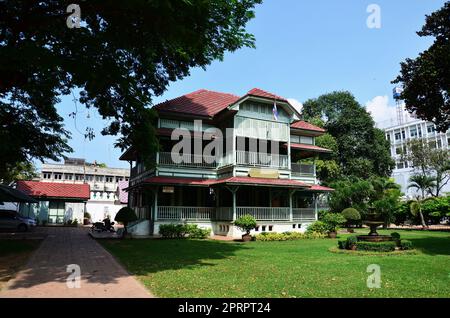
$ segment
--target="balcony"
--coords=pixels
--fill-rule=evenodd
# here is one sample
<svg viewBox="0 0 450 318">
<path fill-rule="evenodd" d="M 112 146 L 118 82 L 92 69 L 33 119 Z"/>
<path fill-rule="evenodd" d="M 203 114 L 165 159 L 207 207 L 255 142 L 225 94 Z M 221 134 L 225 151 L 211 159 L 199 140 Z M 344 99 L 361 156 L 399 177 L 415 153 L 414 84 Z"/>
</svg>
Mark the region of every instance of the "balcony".
<svg viewBox="0 0 450 318">
<path fill-rule="evenodd" d="M 213 207 L 171 206 L 158 206 L 158 212 L 157 219 L 165 221 L 233 221 L 233 213 L 231 207 L 221 207 L 217 208 Z M 238 218 L 244 215 L 249 214 L 253 216 L 257 221 L 290 221 L 290 207 L 236 207 L 236 217 Z M 292 208 L 292 220 L 295 221 L 300 222 L 315 221 L 315 212 L 314 208 Z"/>
<path fill-rule="evenodd" d="M 159 152 L 158 164 L 161 165 L 172 166 L 183 167 L 215 169 L 218 165 L 216 158 L 213 156 L 206 156 L 190 154 L 183 154 L 181 162 L 174 162 L 171 152 Z"/>
<path fill-rule="evenodd" d="M 291 172 L 292 176 L 305 177 L 303 176 L 310 177 L 314 177 L 315 175 L 315 165 L 313 164 L 296 164 L 292 163 L 291 166 Z"/>
<path fill-rule="evenodd" d="M 289 166 L 289 157 L 286 155 L 275 155 L 263 153 L 242 151 L 236 151 L 236 163 L 239 165 L 243 165 L 256 166 L 276 168 L 287 169 Z"/>
</svg>

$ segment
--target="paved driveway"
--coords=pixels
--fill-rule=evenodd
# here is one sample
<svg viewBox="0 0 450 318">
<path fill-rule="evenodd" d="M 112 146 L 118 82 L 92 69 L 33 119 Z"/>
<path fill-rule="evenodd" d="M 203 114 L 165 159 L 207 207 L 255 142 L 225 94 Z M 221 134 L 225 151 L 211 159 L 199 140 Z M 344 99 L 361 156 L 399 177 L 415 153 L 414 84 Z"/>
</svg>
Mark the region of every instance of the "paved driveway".
<svg viewBox="0 0 450 318">
<path fill-rule="evenodd" d="M 23 269 L 17 273 L 16 277 L 8 282 L 6 289 L 0 292 L 0 297 L 85 297 L 89 298 L 94 297 L 129 297 L 133 298 L 152 297 L 142 285 L 133 277 L 99 244 L 89 236 L 86 228 L 71 228 L 49 227 L 45 229 L 48 235 Z M 75 264 L 79 266 L 81 277 L 78 289 L 76 279 L 67 284 L 67 278 L 72 274 L 66 270 L 69 264 Z"/>
</svg>

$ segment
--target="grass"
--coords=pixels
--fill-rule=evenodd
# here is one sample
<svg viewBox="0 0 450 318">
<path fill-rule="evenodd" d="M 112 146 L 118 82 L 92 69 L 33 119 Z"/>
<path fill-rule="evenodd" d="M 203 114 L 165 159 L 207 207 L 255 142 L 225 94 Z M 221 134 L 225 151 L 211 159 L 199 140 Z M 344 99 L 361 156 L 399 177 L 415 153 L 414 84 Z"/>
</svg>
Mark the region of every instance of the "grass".
<svg viewBox="0 0 450 318">
<path fill-rule="evenodd" d="M 245 243 L 205 240 L 140 240 L 106 241 L 100 242 L 128 268 L 143 284 L 158 297 L 450 297 L 450 233 L 413 231 L 398 231 L 403 238 L 411 240 L 416 248 L 415 253 L 384 256 L 380 255 L 355 255 L 329 252 L 330 248 L 337 246 L 337 239 L 326 239 L 273 242 L 253 242 Z M 370 289 L 365 285 L 369 274 L 366 270 L 369 264 L 378 264 L 381 268 L 381 289 Z M 384 235 L 392 231 L 379 231 Z"/>
<path fill-rule="evenodd" d="M 31 254 L 40 244 L 40 240 L 0 240 L 0 290 L 4 288 L 6 284 L 10 279 L 14 277 L 15 273 L 26 263 L 29 258 Z"/>
</svg>

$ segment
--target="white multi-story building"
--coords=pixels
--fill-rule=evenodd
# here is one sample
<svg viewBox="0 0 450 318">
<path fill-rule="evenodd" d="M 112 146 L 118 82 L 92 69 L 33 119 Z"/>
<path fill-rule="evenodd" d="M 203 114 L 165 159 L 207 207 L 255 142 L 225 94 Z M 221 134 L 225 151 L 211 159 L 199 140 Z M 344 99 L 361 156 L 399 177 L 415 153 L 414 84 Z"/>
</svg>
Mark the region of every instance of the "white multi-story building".
<svg viewBox="0 0 450 318">
<path fill-rule="evenodd" d="M 450 149 L 450 130 L 445 133 L 440 133 L 436 131 L 436 127 L 433 123 L 413 118 L 409 118 L 403 123 L 384 128 L 387 140 L 392 144 L 390 149 L 392 158 L 396 161 L 396 165 L 392 175 L 396 182 L 401 185 L 402 191 L 406 196 L 411 197 L 416 195 L 416 189 L 408 189 L 409 179 L 414 173 L 414 167 L 411 166 L 411 163 L 403 160 L 401 154 L 406 148 L 406 142 L 411 139 L 422 139 L 428 142 L 431 147 L 441 149 Z M 443 188 L 443 193 L 450 192 L 450 184 Z"/>
<path fill-rule="evenodd" d="M 127 205 L 119 199 L 119 182 L 129 181 L 130 170 L 128 169 L 103 167 L 95 163 L 88 163 L 83 159 L 79 159 L 67 158 L 63 164 L 46 163 L 42 164 L 39 181 L 46 182 L 81 184 L 85 183 L 90 185 L 90 197 L 86 204 L 86 210 L 91 216 L 93 222 L 100 221 L 109 216 L 112 220 L 119 209 Z"/>
</svg>

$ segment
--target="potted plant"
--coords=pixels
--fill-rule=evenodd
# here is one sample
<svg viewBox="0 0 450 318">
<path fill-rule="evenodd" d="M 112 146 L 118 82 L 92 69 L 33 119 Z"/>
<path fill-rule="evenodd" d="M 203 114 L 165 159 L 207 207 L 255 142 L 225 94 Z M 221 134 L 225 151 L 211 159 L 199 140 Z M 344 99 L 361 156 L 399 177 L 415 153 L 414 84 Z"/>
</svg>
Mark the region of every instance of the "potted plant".
<svg viewBox="0 0 450 318">
<path fill-rule="evenodd" d="M 355 224 L 359 221 L 361 220 L 361 216 L 357 209 L 351 208 L 345 208 L 341 213 L 344 217 L 346 220 L 347 231 L 350 233 L 352 233 L 354 232 L 351 226 Z"/>
<path fill-rule="evenodd" d="M 337 235 L 337 231 L 340 225 L 345 224 L 346 220 L 342 214 L 338 213 L 329 213 L 324 216 L 323 221 L 326 225 L 328 233 L 329 238 L 336 238 Z"/>
<path fill-rule="evenodd" d="M 250 241 L 252 238 L 250 234 L 250 231 L 255 228 L 257 224 L 255 218 L 251 215 L 247 214 L 238 218 L 234 223 L 234 225 L 244 232 L 246 233 L 242 235 L 242 239 L 245 243 L 246 242 Z"/>
<path fill-rule="evenodd" d="M 123 236 L 121 237 L 125 237 L 127 234 L 127 226 L 129 222 L 137 221 L 137 217 L 134 211 L 134 210 L 129 207 L 122 207 L 117 213 L 115 217 L 115 221 L 122 223 L 124 225 L 124 229 Z"/>
<path fill-rule="evenodd" d="M 90 224 L 91 220 L 91 216 L 90 213 L 86 212 L 84 214 L 83 224 L 86 225 Z"/>
</svg>

